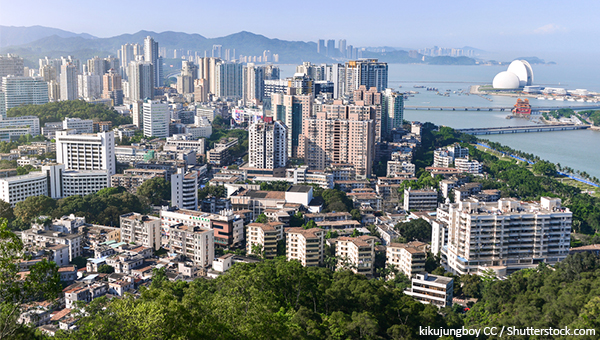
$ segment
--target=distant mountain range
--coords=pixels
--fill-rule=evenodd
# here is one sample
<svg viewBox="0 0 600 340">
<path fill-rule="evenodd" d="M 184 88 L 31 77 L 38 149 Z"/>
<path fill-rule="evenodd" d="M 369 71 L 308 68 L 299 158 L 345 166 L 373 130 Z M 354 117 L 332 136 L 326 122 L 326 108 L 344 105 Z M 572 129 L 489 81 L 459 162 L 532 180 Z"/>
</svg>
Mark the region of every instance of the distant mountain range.
<svg viewBox="0 0 600 340">
<path fill-rule="evenodd" d="M 158 42 L 160 47 L 164 47 L 168 50 L 179 49 L 197 51 L 203 56 L 205 50 L 210 56 L 213 45 L 221 45 L 223 53 L 227 49 L 235 49 L 236 55 L 261 56 L 266 49 L 279 56 L 279 63 L 285 63 L 294 64 L 309 61 L 316 63 L 329 63 L 337 61 L 317 53 L 317 46 L 316 42 L 289 41 L 271 38 L 245 31 L 218 38 L 207 38 L 201 35 L 167 31 L 160 33 L 143 30 L 133 34 L 125 34 L 108 38 L 99 38 L 84 33 L 78 34 L 53 28 L 39 26 L 27 27 L 16 27 L 0 26 L 0 53 L 13 53 L 24 58 L 26 66 L 37 67 L 37 60 L 46 56 L 53 58 L 63 56 L 71 55 L 83 61 L 98 56 L 116 55 L 120 46 L 126 43 L 134 43 L 143 44 L 144 37 L 151 36 Z M 363 51 L 363 57 L 376 58 L 389 63 L 475 64 L 474 58 L 453 58 L 435 59 L 418 55 L 414 58 L 409 57 L 407 51 L 396 48 L 386 47 L 386 52 L 377 52 Z"/>
<path fill-rule="evenodd" d="M 47 37 L 54 35 L 65 38 L 74 37 L 80 37 L 86 39 L 96 39 L 96 37 L 86 33 L 77 34 L 75 33 L 59 29 L 41 26 L 22 27 L 8 26 L 4 26 L 0 25 L 0 48 L 9 46 L 22 45 Z"/>
</svg>

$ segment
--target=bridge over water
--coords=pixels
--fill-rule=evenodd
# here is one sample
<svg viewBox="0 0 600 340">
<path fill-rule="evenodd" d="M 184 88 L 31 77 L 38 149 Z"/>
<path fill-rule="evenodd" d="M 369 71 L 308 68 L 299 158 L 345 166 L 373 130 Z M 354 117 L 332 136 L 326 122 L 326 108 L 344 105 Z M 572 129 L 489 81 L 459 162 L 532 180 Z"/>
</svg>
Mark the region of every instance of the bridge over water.
<svg viewBox="0 0 600 340">
<path fill-rule="evenodd" d="M 458 129 L 458 131 L 469 134 L 474 135 L 506 134 L 513 133 L 524 133 L 539 132 L 560 131 L 579 130 L 588 129 L 589 125 L 561 124 L 553 124 L 551 125 L 540 125 L 522 126 L 502 127 L 480 128 L 476 128 Z"/>
</svg>

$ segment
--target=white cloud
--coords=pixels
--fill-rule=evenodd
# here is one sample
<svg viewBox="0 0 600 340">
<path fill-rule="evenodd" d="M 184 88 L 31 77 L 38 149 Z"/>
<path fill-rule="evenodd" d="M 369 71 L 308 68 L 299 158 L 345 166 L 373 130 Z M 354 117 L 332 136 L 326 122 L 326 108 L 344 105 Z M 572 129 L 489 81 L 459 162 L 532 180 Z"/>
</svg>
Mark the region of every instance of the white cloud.
<svg viewBox="0 0 600 340">
<path fill-rule="evenodd" d="M 533 31 L 536 34 L 550 34 L 559 32 L 567 30 L 563 27 L 555 24 L 548 24 L 538 28 Z"/>
</svg>

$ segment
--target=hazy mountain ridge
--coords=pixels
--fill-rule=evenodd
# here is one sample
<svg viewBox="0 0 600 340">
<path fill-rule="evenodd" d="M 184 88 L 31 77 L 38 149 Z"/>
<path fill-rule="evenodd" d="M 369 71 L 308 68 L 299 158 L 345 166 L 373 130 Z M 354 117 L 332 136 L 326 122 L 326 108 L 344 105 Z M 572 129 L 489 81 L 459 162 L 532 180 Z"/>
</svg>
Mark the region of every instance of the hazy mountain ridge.
<svg viewBox="0 0 600 340">
<path fill-rule="evenodd" d="M 96 37 L 86 33 L 75 33 L 55 28 L 41 26 L 21 27 L 0 25 L 0 47 L 14 46 L 26 44 L 40 39 L 54 35 L 65 38 L 74 37 L 80 37 L 86 39 L 96 39 Z"/>
<path fill-rule="evenodd" d="M 80 34 L 54 29 L 35 26 L 28 28 L 38 32 L 40 28 L 49 35 L 21 45 L 4 47 L 0 49 L 0 53 L 14 53 L 24 58 L 26 66 L 37 67 L 37 60 L 46 56 L 53 58 L 69 55 L 84 61 L 95 56 L 105 57 L 109 55 L 116 56 L 118 50 L 123 44 L 130 43 L 143 44 L 144 38 L 151 35 L 160 46 L 168 49 L 167 58 L 173 58 L 172 49 L 182 49 L 184 53 L 188 51 L 197 52 L 200 56 L 204 56 L 204 51 L 210 57 L 214 45 L 221 45 L 223 57 L 226 49 L 235 49 L 236 58 L 241 55 L 250 56 L 262 56 L 265 50 L 269 50 L 273 54 L 279 54 L 279 63 L 297 64 L 307 60 L 316 63 L 329 63 L 337 61 L 318 53 L 316 42 L 290 41 L 270 38 L 266 36 L 244 31 L 217 38 L 207 38 L 199 34 L 192 34 L 169 31 L 158 33 L 144 30 L 131 34 L 124 34 L 107 38 L 95 38 L 88 34 Z M 422 59 L 421 54 L 414 58 L 408 57 L 408 51 L 386 46 L 386 52 L 379 52 L 363 51 L 363 58 L 376 58 L 389 63 L 429 63 L 434 61 L 430 58 Z M 474 59 L 464 60 L 436 60 L 435 64 L 474 64 Z M 8 34 L 5 41 L 24 41 Z M 23 28 L 20 32 L 25 32 L 27 28 Z"/>
<path fill-rule="evenodd" d="M 279 54 L 281 63 L 296 63 L 309 60 L 315 62 L 331 62 L 331 59 L 317 53 L 317 45 L 313 42 L 289 41 L 271 38 L 245 31 L 218 38 L 207 38 L 202 35 L 168 31 L 159 33 L 143 30 L 133 34 L 123 34 L 118 36 L 107 38 L 86 39 L 79 36 L 65 38 L 55 34 L 21 45 L 2 48 L 2 53 L 14 53 L 32 61 L 44 56 L 57 57 L 64 55 L 72 55 L 82 60 L 91 58 L 96 55 L 101 56 L 116 55 L 120 46 L 126 43 L 134 43 L 143 44 L 144 37 L 151 36 L 158 42 L 160 47 L 164 47 L 168 50 L 179 49 L 197 51 L 203 56 L 205 50 L 210 56 L 213 45 L 221 45 L 223 55 L 226 49 L 236 49 L 236 56 L 242 55 L 261 56 L 264 50 L 269 50 L 274 54 Z M 166 57 L 172 58 L 172 54 Z"/>
</svg>

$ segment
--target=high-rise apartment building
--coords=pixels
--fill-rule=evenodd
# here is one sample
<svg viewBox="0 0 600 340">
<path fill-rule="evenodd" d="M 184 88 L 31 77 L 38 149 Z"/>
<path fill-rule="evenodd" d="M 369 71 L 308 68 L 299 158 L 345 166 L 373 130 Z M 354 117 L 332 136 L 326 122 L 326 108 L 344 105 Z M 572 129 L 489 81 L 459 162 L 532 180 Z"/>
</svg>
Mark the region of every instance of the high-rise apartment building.
<svg viewBox="0 0 600 340">
<path fill-rule="evenodd" d="M 326 40 L 320 39 L 318 40 L 317 49 L 317 53 L 322 54 L 326 54 L 325 41 Z"/>
<path fill-rule="evenodd" d="M 78 97 L 82 98 L 87 101 L 96 99 L 100 98 L 102 91 L 102 85 L 101 76 L 89 72 L 85 72 L 85 73 L 77 75 L 77 81 Z"/>
<path fill-rule="evenodd" d="M 252 124 L 249 128 L 249 156 L 248 161 L 250 167 L 262 169 L 269 169 L 282 168 L 286 166 L 288 158 L 287 147 L 287 127 L 280 121 L 269 121 L 267 122 L 259 122 Z"/>
<path fill-rule="evenodd" d="M 269 64 L 264 66 L 264 79 L 267 80 L 278 80 L 280 77 L 280 70 L 278 66 L 276 65 Z"/>
<path fill-rule="evenodd" d="M 262 103 L 263 100 L 264 90 L 265 68 L 260 66 L 255 66 L 252 62 L 243 67 L 243 98 L 246 105 L 257 104 Z"/>
<path fill-rule="evenodd" d="M 336 56 L 335 45 L 335 40 L 331 39 L 330 39 L 328 40 L 327 41 L 327 48 L 326 46 L 327 56 L 330 57 L 334 57 Z"/>
<path fill-rule="evenodd" d="M 2 92 L 0 96 L 3 96 L 4 106 L 4 111 L 3 116 L 5 116 L 7 111 L 11 108 L 22 105 L 28 105 L 32 104 L 37 105 L 48 103 L 48 84 L 39 77 L 7 76 L 2 78 Z"/>
<path fill-rule="evenodd" d="M 376 111 L 374 107 L 370 106 L 344 105 L 323 105 L 323 112 L 319 112 L 314 116 L 305 119 L 303 133 L 305 163 L 312 169 L 324 169 L 334 163 L 353 164 L 358 178 L 370 177 L 374 158 L 375 142 L 375 123 Z"/>
<path fill-rule="evenodd" d="M 150 99 L 154 99 L 154 73 L 153 66 L 150 62 L 140 61 L 132 61 L 129 66 L 129 81 L 128 79 L 130 93 L 129 94 L 129 100 L 132 101 Z"/>
<path fill-rule="evenodd" d="M 60 73 L 62 64 L 62 60 L 60 58 L 52 59 L 51 59 L 47 57 L 42 58 L 44 59 L 39 59 L 39 70 L 40 76 L 44 77 L 44 81 L 49 81 L 53 80 L 57 82 L 57 83 L 60 82 Z M 46 79 L 46 75 L 43 74 L 45 66 L 49 66 L 54 69 L 54 73 L 51 74 L 55 77 Z"/>
<path fill-rule="evenodd" d="M 165 138 L 169 136 L 169 123 L 170 121 L 168 104 L 158 101 L 148 100 L 144 100 L 142 107 L 143 127 L 144 136 L 149 137 Z"/>
<path fill-rule="evenodd" d="M 87 60 L 87 72 L 102 77 L 107 70 L 106 67 L 105 61 L 104 59 L 97 56 L 94 57 L 94 58 Z"/>
<path fill-rule="evenodd" d="M 20 76 L 24 76 L 24 68 L 23 59 L 15 55 L 7 54 L 9 55 L 0 55 L 0 77 L 4 77 L 9 75 Z"/>
<path fill-rule="evenodd" d="M 198 78 L 205 80 L 207 85 L 206 92 L 212 94 L 216 94 L 216 72 L 217 64 L 221 60 L 217 58 L 205 57 L 203 58 L 197 58 L 198 72 Z"/>
<path fill-rule="evenodd" d="M 382 100 L 381 115 L 382 135 L 383 139 L 388 140 L 391 136 L 392 130 L 396 130 L 401 128 L 403 122 L 404 100 L 403 94 L 397 92 L 389 88 L 383 92 Z"/>
<path fill-rule="evenodd" d="M 344 39 L 340 39 L 338 45 L 338 47 L 340 54 L 342 57 L 345 56 L 346 52 L 346 40 Z"/>
<path fill-rule="evenodd" d="M 467 200 L 458 203 L 442 205 L 437 210 L 437 219 L 442 223 L 434 223 L 432 252 L 441 254 L 443 267 L 447 270 L 459 275 L 469 274 L 480 274 L 489 269 L 494 270 L 499 277 L 506 276 L 519 269 L 534 268 L 540 263 L 554 264 L 565 259 L 569 252 L 572 215 L 568 208 L 562 207 L 560 198 L 541 197 L 540 202 L 523 202 L 515 199 L 503 198 L 496 202 L 486 203 Z"/>
<path fill-rule="evenodd" d="M 123 100 L 122 79 L 121 75 L 111 68 L 107 73 L 103 75 L 103 85 L 102 98 L 108 99 L 112 100 L 114 106 L 121 105 L 123 104 Z"/>
<path fill-rule="evenodd" d="M 159 87 L 163 85 L 162 72 L 163 67 L 162 63 L 162 59 L 159 55 L 159 51 L 158 42 L 155 42 L 152 37 L 149 36 L 144 39 L 144 61 L 152 63 L 153 76 L 154 78 L 153 87 Z"/>
<path fill-rule="evenodd" d="M 50 65 L 45 65 L 41 67 L 40 66 L 39 73 L 40 77 L 42 77 L 44 81 L 48 82 L 53 81 L 58 82 L 59 80 L 59 72 L 60 68 L 57 70 L 54 66 Z"/>
<path fill-rule="evenodd" d="M 312 95 L 288 95 L 276 93 L 271 96 L 271 101 L 273 118 L 283 122 L 287 128 L 288 158 L 304 157 L 304 139 L 301 138 L 303 127 L 303 121 L 312 115 Z"/>
<path fill-rule="evenodd" d="M 379 144 L 382 140 L 382 127 L 383 123 L 382 116 L 382 96 L 381 92 L 377 91 L 375 87 L 368 89 L 365 85 L 361 85 L 358 89 L 354 91 L 353 95 L 353 99 L 355 104 L 361 106 L 370 106 L 374 107 L 376 112 L 375 127 L 375 142 Z"/>
<path fill-rule="evenodd" d="M 128 80 L 129 72 L 129 66 L 132 61 L 136 61 L 138 59 L 135 57 L 143 55 L 142 46 L 138 44 L 131 44 L 127 43 L 122 45 L 118 53 L 120 61 L 120 74 L 124 80 Z"/>
<path fill-rule="evenodd" d="M 380 62 L 376 59 L 366 59 L 364 60 L 346 61 L 346 92 L 350 97 L 354 90 L 358 89 L 360 85 L 365 85 L 367 89 L 374 87 L 380 92 L 384 91 L 388 86 L 388 65 L 384 62 Z"/>
<path fill-rule="evenodd" d="M 213 45 L 212 50 L 212 57 L 215 58 L 221 58 L 222 56 L 222 45 Z"/>
<path fill-rule="evenodd" d="M 72 63 L 68 62 L 61 65 L 60 81 L 60 85 L 61 89 L 60 92 L 60 96 L 61 100 L 74 100 L 78 99 L 78 80 L 77 76 L 78 72 L 77 66 Z"/>
<path fill-rule="evenodd" d="M 116 173 L 115 144 L 114 132 L 101 132 L 94 134 L 71 135 L 66 131 L 56 131 L 56 146 L 57 162 L 65 165 L 66 169 L 75 170 L 108 170 L 110 176 Z"/>
<path fill-rule="evenodd" d="M 243 65 L 240 63 L 220 61 L 215 65 L 215 90 L 214 94 L 219 97 L 228 98 L 242 98 L 243 90 L 242 92 L 243 69 Z"/>
<path fill-rule="evenodd" d="M 181 209 L 192 210 L 198 210 L 198 179 L 197 172 L 191 172 L 186 174 L 184 168 L 179 168 L 176 174 L 171 175 L 171 206 Z"/>
</svg>

